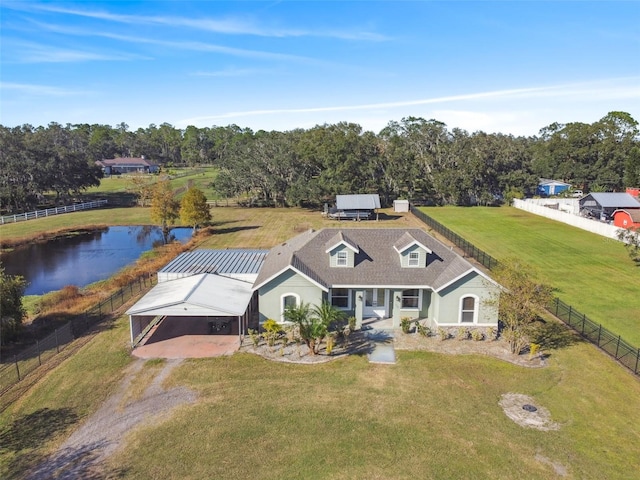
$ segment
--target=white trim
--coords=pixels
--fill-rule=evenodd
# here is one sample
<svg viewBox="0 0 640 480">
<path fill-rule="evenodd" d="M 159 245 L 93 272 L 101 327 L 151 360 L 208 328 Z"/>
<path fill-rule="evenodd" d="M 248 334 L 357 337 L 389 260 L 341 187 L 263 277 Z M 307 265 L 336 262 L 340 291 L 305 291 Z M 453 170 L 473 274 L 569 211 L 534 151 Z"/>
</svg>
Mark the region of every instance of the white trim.
<svg viewBox="0 0 640 480">
<path fill-rule="evenodd" d="M 337 252 L 336 251 L 335 262 L 335 266 L 338 267 L 344 268 L 349 266 L 349 264 L 348 259 L 349 261 L 348 252 L 345 250 L 341 250 Z M 340 254 L 344 254 L 344 258 L 341 258 Z M 344 260 L 344 263 L 341 263 L 341 260 Z"/>
<path fill-rule="evenodd" d="M 400 254 L 405 251 L 409 248 L 415 245 L 416 245 L 422 248 L 427 252 L 432 255 L 433 251 L 420 242 L 414 239 L 414 240 L 405 246 L 403 248 L 399 249 L 394 245 L 394 249 Z"/>
<path fill-rule="evenodd" d="M 347 307 L 335 307 L 341 310 L 351 310 L 352 308 L 352 301 L 351 301 L 353 294 L 352 290 L 348 288 L 342 287 L 342 289 L 346 289 L 347 291 Z M 334 288 L 331 288 L 328 293 L 329 293 L 329 302 L 332 306 L 333 305 L 332 301 L 333 297 L 333 292 Z M 338 298 L 344 298 L 343 296 L 339 296 Z"/>
<path fill-rule="evenodd" d="M 423 295 L 423 289 L 418 289 L 418 307 L 404 307 L 402 306 L 402 302 L 404 298 L 403 292 L 406 290 L 413 290 L 418 288 L 406 288 L 408 289 L 403 289 L 400 295 L 400 310 L 405 311 L 421 311 L 422 309 Z"/>
<path fill-rule="evenodd" d="M 326 250 L 325 249 L 325 253 L 329 253 L 340 245 L 344 245 L 355 253 L 359 253 L 359 248 L 357 248 L 352 245 L 348 242 L 344 240 L 341 240 Z"/>
<path fill-rule="evenodd" d="M 394 290 L 409 289 L 413 289 L 417 288 L 421 289 L 432 290 L 433 292 L 433 288 L 429 285 L 398 285 L 380 284 L 376 285 L 368 284 L 335 284 L 330 286 L 333 288 L 344 288 L 359 289 L 376 288 Z"/>
<path fill-rule="evenodd" d="M 252 290 L 255 291 L 261 288 L 265 285 L 284 273 L 288 270 L 291 270 L 296 273 L 300 275 L 307 280 L 325 292 L 328 292 L 328 288 L 322 285 L 294 267 L 289 265 L 284 268 L 261 283 L 253 287 Z"/>
<path fill-rule="evenodd" d="M 471 267 L 471 268 L 440 287 L 434 291 L 438 293 L 462 278 L 468 275 L 469 273 L 474 272 L 481 276 L 493 284 L 497 287 L 502 288 L 502 286 L 500 285 L 481 271 L 475 268 L 476 267 Z"/>
<path fill-rule="evenodd" d="M 460 297 L 459 301 L 458 316 L 458 324 L 463 325 L 478 325 L 479 305 L 480 300 L 478 296 L 474 294 L 465 294 Z M 463 322 L 462 319 L 463 309 L 462 311 L 463 301 L 467 298 L 474 298 L 474 303 L 473 318 L 472 322 Z M 469 312 L 466 309 L 465 312 Z"/>
<path fill-rule="evenodd" d="M 285 322 L 284 313 L 285 308 L 284 303 L 284 299 L 287 297 L 294 297 L 296 300 L 296 306 L 299 306 L 300 304 L 301 299 L 299 294 L 293 292 L 289 292 L 287 293 L 281 294 L 280 299 L 280 320 Z"/>
</svg>

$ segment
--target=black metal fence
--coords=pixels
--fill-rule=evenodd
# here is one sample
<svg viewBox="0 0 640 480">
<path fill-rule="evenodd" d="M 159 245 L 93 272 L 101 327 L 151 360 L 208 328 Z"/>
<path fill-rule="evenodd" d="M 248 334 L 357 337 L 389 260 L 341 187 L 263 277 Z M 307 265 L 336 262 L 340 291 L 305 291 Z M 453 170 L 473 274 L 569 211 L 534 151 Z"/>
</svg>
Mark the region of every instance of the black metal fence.
<svg viewBox="0 0 640 480">
<path fill-rule="evenodd" d="M 584 338 L 600 348 L 635 374 L 640 376 L 640 349 L 634 346 L 601 325 L 591 320 L 584 314 L 555 297 L 551 305 L 547 306 L 547 310 L 572 328 Z M 466 256 L 472 257 L 487 268 L 491 269 L 498 266 L 497 260 L 464 239 L 457 234 L 413 206 L 411 206 L 411 212 L 428 226 L 463 250 Z"/>
<path fill-rule="evenodd" d="M 83 314 L 78 316 L 20 353 L 3 360 L 0 366 L 0 396 L 9 389 L 62 351 L 76 339 L 88 333 L 88 331 L 128 301 L 134 296 L 155 284 L 156 280 L 155 277 L 142 277 L 119 290 Z"/>
</svg>

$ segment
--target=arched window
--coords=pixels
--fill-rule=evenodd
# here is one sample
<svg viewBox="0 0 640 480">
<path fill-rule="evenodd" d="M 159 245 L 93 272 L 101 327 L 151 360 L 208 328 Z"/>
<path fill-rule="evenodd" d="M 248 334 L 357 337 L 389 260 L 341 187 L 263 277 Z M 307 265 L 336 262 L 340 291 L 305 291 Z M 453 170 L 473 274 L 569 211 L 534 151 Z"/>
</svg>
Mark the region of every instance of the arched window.
<svg viewBox="0 0 640 480">
<path fill-rule="evenodd" d="M 459 323 L 477 323 L 478 303 L 478 299 L 475 295 L 470 295 L 461 298 L 460 305 L 460 312 Z"/>
<path fill-rule="evenodd" d="M 298 294 L 292 293 L 286 293 L 281 296 L 281 320 L 284 320 L 284 313 L 287 307 L 295 307 L 300 305 L 300 298 Z"/>
</svg>

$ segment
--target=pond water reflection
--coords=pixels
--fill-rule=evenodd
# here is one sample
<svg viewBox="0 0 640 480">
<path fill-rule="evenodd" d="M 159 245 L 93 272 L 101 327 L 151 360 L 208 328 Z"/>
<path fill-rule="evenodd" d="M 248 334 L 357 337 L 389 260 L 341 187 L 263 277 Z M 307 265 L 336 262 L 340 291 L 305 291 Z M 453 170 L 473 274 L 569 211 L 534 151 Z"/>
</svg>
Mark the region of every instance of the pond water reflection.
<svg viewBox="0 0 640 480">
<path fill-rule="evenodd" d="M 161 228 L 153 226 L 114 226 L 102 230 L 20 247 L 1 256 L 2 263 L 7 274 L 24 276 L 29 284 L 25 292 L 28 295 L 39 295 L 62 288 L 67 285 L 82 287 L 94 282 L 108 278 L 123 267 L 133 262 L 144 252 L 169 241 L 177 240 L 184 243 L 189 240 L 192 234 L 192 228 L 173 228 L 168 238 L 164 238 Z"/>
</svg>

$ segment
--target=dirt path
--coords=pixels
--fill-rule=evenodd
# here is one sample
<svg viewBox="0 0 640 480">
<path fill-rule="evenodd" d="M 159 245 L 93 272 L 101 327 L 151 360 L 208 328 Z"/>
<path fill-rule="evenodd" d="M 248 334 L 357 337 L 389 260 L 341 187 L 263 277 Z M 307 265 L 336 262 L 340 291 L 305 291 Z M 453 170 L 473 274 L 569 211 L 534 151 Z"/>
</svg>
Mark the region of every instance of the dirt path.
<svg viewBox="0 0 640 480">
<path fill-rule="evenodd" d="M 102 467 L 106 458 L 112 454 L 120 447 L 123 436 L 139 426 L 157 422 L 174 408 L 182 404 L 195 402 L 196 393 L 183 387 L 164 390 L 162 384 L 173 368 L 180 364 L 181 360 L 168 360 L 162 369 L 158 372 L 150 385 L 139 398 L 126 401 L 126 395 L 133 380 L 144 365 L 144 360 L 137 360 L 129 369 L 125 378 L 115 393 L 105 401 L 101 408 L 83 423 L 55 453 L 33 469 L 26 478 L 35 480 L 45 478 L 68 479 L 94 479 L 105 478 L 105 473 Z"/>
</svg>

